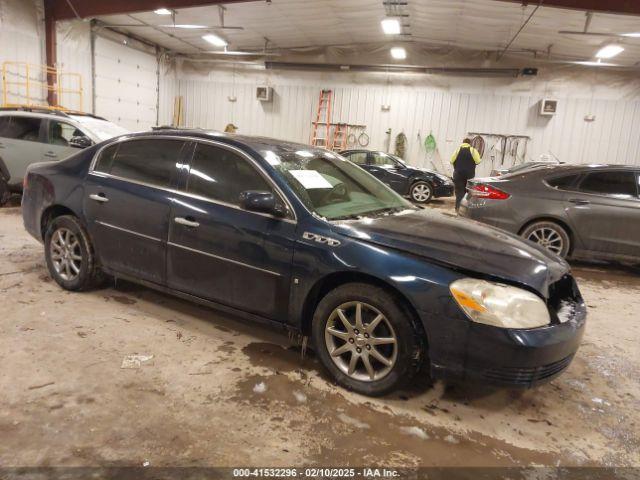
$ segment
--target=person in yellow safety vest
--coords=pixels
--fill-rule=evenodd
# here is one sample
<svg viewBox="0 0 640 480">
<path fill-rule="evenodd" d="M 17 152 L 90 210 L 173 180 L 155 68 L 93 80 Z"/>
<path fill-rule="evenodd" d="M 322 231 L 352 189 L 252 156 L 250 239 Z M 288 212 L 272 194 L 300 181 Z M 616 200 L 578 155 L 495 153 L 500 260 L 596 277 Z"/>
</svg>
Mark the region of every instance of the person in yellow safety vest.
<svg viewBox="0 0 640 480">
<path fill-rule="evenodd" d="M 466 192 L 467 180 L 474 178 L 476 166 L 481 163 L 481 157 L 478 151 L 472 147 L 470 139 L 465 138 L 462 143 L 454 153 L 451 158 L 451 163 L 454 168 L 453 180 L 454 184 L 456 201 L 455 206 L 457 212 L 461 202 Z"/>
</svg>

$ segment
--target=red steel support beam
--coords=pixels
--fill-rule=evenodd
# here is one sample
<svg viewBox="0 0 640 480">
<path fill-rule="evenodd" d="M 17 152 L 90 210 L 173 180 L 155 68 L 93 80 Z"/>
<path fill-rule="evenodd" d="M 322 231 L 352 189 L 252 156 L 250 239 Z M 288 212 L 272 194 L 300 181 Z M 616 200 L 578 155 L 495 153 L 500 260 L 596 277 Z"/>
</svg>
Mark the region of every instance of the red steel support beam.
<svg viewBox="0 0 640 480">
<path fill-rule="evenodd" d="M 49 0 L 52 7 L 52 13 L 55 20 L 62 20 L 75 18 L 79 17 L 86 18 L 104 15 L 121 14 L 147 11 L 151 11 L 160 8 L 176 9 L 210 5 L 238 3 L 247 2 L 257 0 Z"/>
<path fill-rule="evenodd" d="M 48 84 L 47 100 L 50 106 L 56 106 L 58 102 L 56 89 L 54 87 L 58 77 L 54 73 L 57 61 L 56 19 L 52 14 L 52 0 L 44 0 L 45 26 L 45 48 L 46 64 L 48 68 L 47 73 L 47 86 Z"/>
<path fill-rule="evenodd" d="M 554 7 L 577 10 L 617 14 L 640 15 L 640 1 L 636 0 L 547 0 L 543 0 L 542 6 Z M 517 3 L 523 5 L 531 5 L 535 6 L 538 2 L 535 0 L 498 0 L 504 2 Z"/>
</svg>

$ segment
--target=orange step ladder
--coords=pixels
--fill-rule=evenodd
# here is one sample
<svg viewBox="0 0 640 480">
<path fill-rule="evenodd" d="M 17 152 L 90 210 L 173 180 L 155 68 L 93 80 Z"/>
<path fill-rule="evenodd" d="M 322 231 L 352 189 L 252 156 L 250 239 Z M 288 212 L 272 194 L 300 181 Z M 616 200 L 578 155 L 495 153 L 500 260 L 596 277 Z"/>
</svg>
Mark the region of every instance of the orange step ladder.
<svg viewBox="0 0 640 480">
<path fill-rule="evenodd" d="M 335 151 L 339 151 L 346 150 L 347 146 L 347 135 L 348 125 L 344 123 L 339 123 L 334 125 L 334 129 L 333 134 L 331 145 L 331 150 Z"/>
<path fill-rule="evenodd" d="M 312 122 L 312 130 L 311 145 L 329 148 L 331 123 L 332 90 L 321 90 L 319 100 L 316 118 L 316 122 Z M 319 134 L 322 130 L 324 126 L 324 136 L 319 136 Z"/>
</svg>

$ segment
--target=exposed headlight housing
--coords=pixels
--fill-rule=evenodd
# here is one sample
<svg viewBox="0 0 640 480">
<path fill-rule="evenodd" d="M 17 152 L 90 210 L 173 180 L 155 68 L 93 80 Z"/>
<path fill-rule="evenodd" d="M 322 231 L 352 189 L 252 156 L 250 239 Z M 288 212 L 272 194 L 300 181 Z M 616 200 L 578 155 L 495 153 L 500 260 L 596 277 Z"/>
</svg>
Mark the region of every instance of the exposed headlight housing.
<svg viewBox="0 0 640 480">
<path fill-rule="evenodd" d="M 548 309 L 544 301 L 536 295 L 526 290 L 511 286 L 473 278 L 465 278 L 453 282 L 450 286 L 450 290 L 457 303 L 471 320 L 475 322 L 498 327 L 512 329 L 526 329 L 544 326 L 550 324 L 550 317 Z"/>
</svg>

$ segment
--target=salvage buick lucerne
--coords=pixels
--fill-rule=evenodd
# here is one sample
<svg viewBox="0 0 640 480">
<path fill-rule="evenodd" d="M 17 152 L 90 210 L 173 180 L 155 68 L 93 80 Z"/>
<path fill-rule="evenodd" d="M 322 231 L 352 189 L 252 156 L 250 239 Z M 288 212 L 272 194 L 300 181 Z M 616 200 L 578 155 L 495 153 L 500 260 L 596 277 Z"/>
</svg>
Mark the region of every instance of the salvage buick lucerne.
<svg viewBox="0 0 640 480">
<path fill-rule="evenodd" d="M 320 361 L 341 386 L 369 395 L 380 395 L 406 384 L 422 365 L 433 378 L 472 379 L 501 385 L 528 386 L 552 379 L 570 364 L 584 332 L 586 308 L 567 264 L 560 257 L 503 231 L 450 215 L 417 209 L 366 171 L 336 154 L 322 149 L 263 138 L 238 136 L 195 130 L 162 130 L 124 136 L 89 148 L 61 162 L 33 165 L 26 174 L 23 202 L 24 225 L 43 244 L 49 273 L 66 290 L 82 290 L 98 285 L 103 274 L 132 281 L 257 320 L 269 322 L 309 337 Z"/>
</svg>

